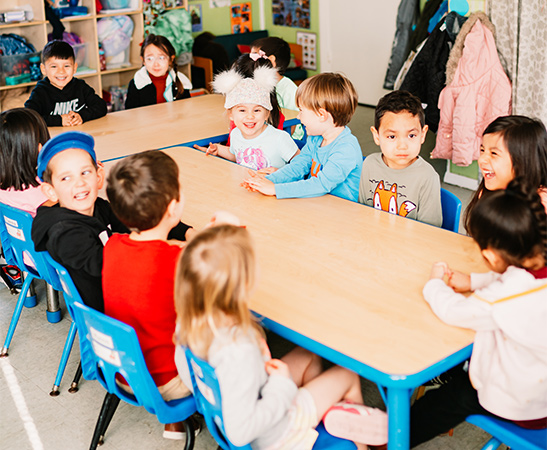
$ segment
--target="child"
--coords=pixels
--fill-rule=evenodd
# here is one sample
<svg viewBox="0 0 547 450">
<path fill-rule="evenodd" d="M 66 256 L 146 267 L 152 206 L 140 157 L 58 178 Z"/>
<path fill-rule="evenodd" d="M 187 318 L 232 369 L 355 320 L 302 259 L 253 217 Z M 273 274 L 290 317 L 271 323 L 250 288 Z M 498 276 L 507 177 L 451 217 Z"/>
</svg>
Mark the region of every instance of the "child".
<svg viewBox="0 0 547 450">
<path fill-rule="evenodd" d="M 33 110 L 22 108 L 16 108 L 0 113 L 0 202 L 29 212 L 34 218 L 38 207 L 48 200 L 40 188 L 40 181 L 37 177 L 36 169 L 38 153 L 41 146 L 45 144 L 50 137 L 47 125 L 39 114 Z"/>
<path fill-rule="evenodd" d="M 484 131 L 478 164 L 483 177 L 465 212 L 465 226 L 467 230 L 470 213 L 479 199 L 483 196 L 500 189 L 505 189 L 511 180 L 519 178 L 525 189 L 538 192 L 542 198 L 542 202 L 547 212 L 547 132 L 544 125 L 540 120 L 522 116 L 513 115 L 500 117 L 494 120 Z"/>
<path fill-rule="evenodd" d="M 51 207 L 42 206 L 38 208 L 32 227 L 31 234 L 36 251 L 48 251 L 52 257 L 67 269 L 85 304 L 100 311 L 104 310 L 101 284 L 101 272 L 103 261 L 103 246 L 113 232 L 127 233 L 129 231 L 113 213 L 108 202 L 98 197 L 98 192 L 104 182 L 104 169 L 98 164 L 94 148 L 94 139 L 88 134 L 74 131 L 62 133 L 49 140 L 39 153 L 37 174 L 42 183 L 42 191 L 48 199 L 57 204 Z"/>
<path fill-rule="evenodd" d="M 347 126 L 357 106 L 357 94 L 351 82 L 341 74 L 331 73 L 322 73 L 306 80 L 298 87 L 296 98 L 300 111 L 298 117 L 306 128 L 309 137 L 301 153 L 292 160 L 290 164 L 268 175 L 251 173 L 251 177 L 244 180 L 243 186 L 252 191 L 258 191 L 266 195 L 274 195 L 278 198 L 316 197 L 329 193 L 356 202 L 358 195 L 359 180 L 362 164 L 362 153 L 358 142 Z"/>
<path fill-rule="evenodd" d="M 317 436 L 314 429 L 324 415 L 325 428 L 332 434 L 359 442 L 358 448 L 367 449 L 365 443 L 383 445 L 387 440 L 387 417 L 383 411 L 363 406 L 359 377 L 355 373 L 337 366 L 321 373 L 320 358 L 298 347 L 281 360 L 271 359 L 263 331 L 253 319 L 249 309 L 250 297 L 254 287 L 256 272 L 256 259 L 249 233 L 243 228 L 225 225 L 208 229 L 198 234 L 187 246 L 178 265 L 175 284 L 175 300 L 177 312 L 177 328 L 175 340 L 209 362 L 214 368 L 220 385 L 224 423 L 228 439 L 236 446 L 251 444 L 253 449 L 311 449 Z M 177 347 L 175 359 L 181 377 L 191 387 L 189 373 L 183 348 Z M 342 399 L 352 403 L 333 406 Z"/>
<path fill-rule="evenodd" d="M 441 320 L 451 325 L 474 329 L 476 333 L 468 374 L 459 370 L 448 383 L 426 393 L 411 409 L 411 446 L 418 445 L 455 426 L 471 414 L 495 415 L 527 428 L 547 428 L 547 387 L 544 381 L 547 376 L 547 308 L 546 302 L 547 284 L 545 279 L 537 279 L 527 271 L 545 266 L 547 246 L 547 218 L 537 193 L 525 193 L 514 183 L 506 190 L 500 190 L 478 201 L 469 218 L 469 232 L 478 244 L 484 259 L 493 272 L 467 275 L 451 270 L 446 263 L 433 264 L 430 281 L 424 286 L 424 297 Z M 457 293 L 474 291 L 470 297 Z M 448 281 L 448 287 L 443 280 L 446 276 Z"/>
<path fill-rule="evenodd" d="M 124 158 L 112 168 L 108 176 L 106 191 L 114 212 L 121 222 L 131 230 L 131 234 L 114 234 L 104 246 L 102 277 L 105 313 L 135 328 L 141 345 L 147 366 L 161 394 L 166 401 L 183 398 L 191 393 L 178 375 L 174 360 L 175 347 L 173 340 L 176 316 L 173 296 L 175 268 L 184 244 L 179 241 L 168 241 L 168 232 L 181 221 L 184 200 L 178 166 L 169 156 L 159 151 L 148 151 Z M 183 439 L 183 422 L 165 425 L 164 437 L 172 439 Z"/>
<path fill-rule="evenodd" d="M 174 48 L 168 39 L 161 35 L 149 34 L 142 44 L 140 53 L 143 63 L 143 67 L 135 73 L 134 77 L 129 83 L 125 106 L 128 109 L 168 102 L 191 97 L 189 92 L 192 88 L 192 84 L 188 78 L 177 70 L 176 53 Z"/>
<path fill-rule="evenodd" d="M 214 90 L 225 95 L 225 107 L 228 111 L 229 116 L 236 126 L 230 134 L 230 147 L 219 144 L 210 144 L 208 148 L 196 146 L 200 150 L 205 151 L 207 155 L 216 155 L 250 168 L 257 170 L 273 167 L 278 168 L 285 166 L 292 158 L 299 153 L 299 149 L 289 134 L 270 125 L 267 122 L 272 106 L 270 99 L 270 95 L 275 85 L 275 69 L 266 67 L 259 67 L 254 72 L 254 78 L 246 78 L 233 68 L 216 76 L 213 82 Z"/>
<path fill-rule="evenodd" d="M 70 44 L 57 39 L 46 44 L 42 52 L 42 58 L 41 71 L 45 78 L 37 83 L 29 98 L 25 103 L 25 107 L 35 110 L 43 117 L 48 126 L 76 126 L 88 121 L 105 116 L 107 112 L 106 104 L 85 81 L 73 77 L 78 66 L 75 61 L 74 52 Z"/>
<path fill-rule="evenodd" d="M 406 91 L 393 91 L 380 99 L 375 111 L 375 122 L 371 130 L 375 143 L 380 146 L 381 152 L 369 155 L 363 163 L 359 192 L 359 202 L 376 208 L 437 226 L 442 226 L 442 214 L 440 196 L 440 179 L 433 167 L 418 155 L 426 136 L 428 127 L 425 123 L 425 114 L 419 99 Z"/>
<path fill-rule="evenodd" d="M 297 85 L 289 78 L 284 75 L 289 65 L 291 57 L 291 50 L 289 44 L 281 38 L 275 37 L 266 37 L 254 41 L 251 45 L 251 58 L 265 58 L 271 61 L 272 65 L 277 69 L 277 82 L 275 90 L 278 102 L 280 107 L 296 111 L 299 111 L 296 101 L 296 97 Z M 298 125 L 293 134 L 293 138 L 298 140 L 303 138 L 304 133 L 301 125 Z"/>
</svg>

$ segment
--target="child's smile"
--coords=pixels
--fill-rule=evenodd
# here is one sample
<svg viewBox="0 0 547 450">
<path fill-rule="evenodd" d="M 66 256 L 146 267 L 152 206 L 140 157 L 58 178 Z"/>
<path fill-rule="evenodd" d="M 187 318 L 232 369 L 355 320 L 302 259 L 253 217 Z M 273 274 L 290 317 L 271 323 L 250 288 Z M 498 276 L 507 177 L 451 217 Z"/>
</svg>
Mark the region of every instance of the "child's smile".
<svg viewBox="0 0 547 450">
<path fill-rule="evenodd" d="M 509 183 L 514 177 L 513 167 L 511 157 L 502 137 L 499 133 L 492 133 L 483 136 L 478 164 L 484 178 L 485 186 L 489 191 L 505 189 Z"/>
</svg>

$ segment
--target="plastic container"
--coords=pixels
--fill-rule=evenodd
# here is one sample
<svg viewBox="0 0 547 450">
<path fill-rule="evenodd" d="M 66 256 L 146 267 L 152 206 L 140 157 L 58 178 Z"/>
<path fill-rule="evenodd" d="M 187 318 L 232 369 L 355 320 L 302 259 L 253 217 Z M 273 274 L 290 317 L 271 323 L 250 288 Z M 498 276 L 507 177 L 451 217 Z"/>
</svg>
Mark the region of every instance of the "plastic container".
<svg viewBox="0 0 547 450">
<path fill-rule="evenodd" d="M 89 67 L 89 60 L 88 43 L 82 43 L 78 44 L 71 45 L 74 51 L 75 57 L 75 61 L 78 65 L 79 68 L 85 68 Z"/>
<path fill-rule="evenodd" d="M 108 10 L 125 9 L 129 8 L 133 5 L 131 0 L 100 0 L 101 4 L 102 4 L 104 9 Z"/>
<path fill-rule="evenodd" d="M 31 65 L 30 58 L 36 57 L 40 58 L 40 52 L 32 53 L 4 56 L 0 56 L 0 84 L 5 85 L 15 85 L 30 82 L 31 80 Z"/>
</svg>

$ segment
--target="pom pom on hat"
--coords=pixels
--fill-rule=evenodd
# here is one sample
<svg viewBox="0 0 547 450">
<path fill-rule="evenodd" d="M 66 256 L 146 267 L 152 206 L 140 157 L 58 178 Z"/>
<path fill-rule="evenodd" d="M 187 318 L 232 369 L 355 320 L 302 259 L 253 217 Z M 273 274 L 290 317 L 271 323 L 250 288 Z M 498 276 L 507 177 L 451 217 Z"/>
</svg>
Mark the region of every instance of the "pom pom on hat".
<svg viewBox="0 0 547 450">
<path fill-rule="evenodd" d="M 245 78 L 234 69 L 220 73 L 215 78 L 213 82 L 213 87 L 215 92 L 224 94 L 226 96 L 225 103 L 225 108 L 228 109 L 240 104 L 254 104 L 259 105 L 270 111 L 272 110 L 270 95 L 274 88 L 277 82 L 277 72 L 274 68 L 260 67 L 254 71 L 254 78 Z"/>
</svg>

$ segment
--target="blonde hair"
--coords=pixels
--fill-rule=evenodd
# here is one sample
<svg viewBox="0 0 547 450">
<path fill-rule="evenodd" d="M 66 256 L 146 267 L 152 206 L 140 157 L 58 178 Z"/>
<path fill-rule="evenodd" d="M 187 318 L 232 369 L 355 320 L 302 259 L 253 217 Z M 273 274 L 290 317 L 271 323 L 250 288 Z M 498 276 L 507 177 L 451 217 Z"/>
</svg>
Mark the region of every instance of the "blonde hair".
<svg viewBox="0 0 547 450">
<path fill-rule="evenodd" d="M 243 228 L 231 225 L 221 225 L 204 230 L 193 238 L 183 252 L 177 266 L 175 284 L 175 303 L 177 314 L 177 331 L 174 339 L 176 344 L 187 346 L 199 357 L 207 359 L 208 350 L 220 325 L 228 319 L 233 326 L 239 327 L 244 331 L 252 329 L 256 332 L 257 339 L 263 335 L 263 331 L 252 316 L 248 306 L 250 295 L 255 283 L 256 271 L 255 253 L 249 233 Z"/>
<path fill-rule="evenodd" d="M 320 109 L 324 109 L 333 116 L 334 126 L 344 126 L 349 123 L 355 111 L 358 104 L 358 95 L 351 81 L 341 74 L 325 72 L 314 76 L 305 80 L 298 88 L 296 94 L 296 104 L 300 107 L 304 106 L 318 114 Z"/>
</svg>

